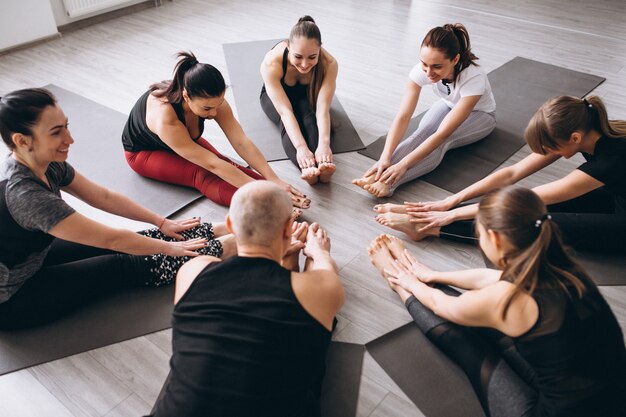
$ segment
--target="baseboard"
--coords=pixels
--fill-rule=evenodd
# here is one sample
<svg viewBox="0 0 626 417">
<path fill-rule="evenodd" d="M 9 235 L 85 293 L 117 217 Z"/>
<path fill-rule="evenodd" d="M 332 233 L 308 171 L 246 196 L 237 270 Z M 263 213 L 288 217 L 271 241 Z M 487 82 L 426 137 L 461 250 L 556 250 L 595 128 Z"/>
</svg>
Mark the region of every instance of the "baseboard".
<svg viewBox="0 0 626 417">
<path fill-rule="evenodd" d="M 16 45 L 0 50 L 0 56 L 13 52 L 29 48 L 46 42 L 61 37 L 61 34 L 57 32 L 57 33 L 41 38 L 31 41 Z"/>
</svg>

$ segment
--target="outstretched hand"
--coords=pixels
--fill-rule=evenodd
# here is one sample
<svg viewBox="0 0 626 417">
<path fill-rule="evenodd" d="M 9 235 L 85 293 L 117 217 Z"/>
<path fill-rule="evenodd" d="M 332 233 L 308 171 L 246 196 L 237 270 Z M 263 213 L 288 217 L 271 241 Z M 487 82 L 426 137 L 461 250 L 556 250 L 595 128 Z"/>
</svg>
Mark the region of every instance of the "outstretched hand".
<svg viewBox="0 0 626 417">
<path fill-rule="evenodd" d="M 162 225 L 161 224 L 160 229 L 166 236 L 179 240 L 185 239 L 178 233 L 187 230 L 200 225 L 202 219 L 195 217 L 194 218 L 182 220 L 172 220 L 165 218 Z"/>
<path fill-rule="evenodd" d="M 182 241 L 166 242 L 166 250 L 163 252 L 167 255 L 172 256 L 187 256 L 194 257 L 200 255 L 195 251 L 197 250 L 205 246 L 206 246 L 207 240 L 206 238 L 195 238 L 190 240 Z"/>
<path fill-rule="evenodd" d="M 366 172 L 363 177 L 368 177 L 371 175 L 375 175 L 374 180 L 374 181 L 378 181 L 385 170 L 391 165 L 389 160 L 383 159 L 381 159 L 378 161 L 371 167 Z"/>
<path fill-rule="evenodd" d="M 309 226 L 307 222 L 294 222 L 292 228 L 292 234 L 290 243 L 283 256 L 283 258 L 288 257 L 294 254 L 299 253 L 299 251 L 305 247 L 308 230 Z"/>
<path fill-rule="evenodd" d="M 391 264 L 384 270 L 387 275 L 387 278 L 390 283 L 394 285 L 397 285 L 410 292 L 411 292 L 411 288 L 418 280 L 418 278 L 413 271 L 405 266 L 400 261 L 396 260 L 393 264 Z"/>
<path fill-rule="evenodd" d="M 447 211 L 451 209 L 455 204 L 452 200 L 452 196 L 445 199 L 437 201 L 419 202 L 405 202 L 406 209 L 407 213 L 427 212 L 432 211 Z"/>
<path fill-rule="evenodd" d="M 450 211 L 440 211 L 418 212 L 410 212 L 407 210 L 408 215 L 409 213 L 411 223 L 418 223 L 420 226 L 416 233 L 424 233 L 430 229 L 446 226 L 454 221 L 454 217 Z"/>
<path fill-rule="evenodd" d="M 402 177 L 406 173 L 407 169 L 402 163 L 398 163 L 391 165 L 385 169 L 381 176 L 380 175 L 379 181 L 384 183 L 390 186 L 394 186 Z"/>
<path fill-rule="evenodd" d="M 305 209 L 309 207 L 311 202 L 309 198 L 308 198 L 300 191 L 294 187 L 290 184 L 280 179 L 275 179 L 277 180 L 272 181 L 279 186 L 289 194 L 291 198 L 293 207 L 296 207 Z"/>
<path fill-rule="evenodd" d="M 304 249 L 304 254 L 308 257 L 315 259 L 316 257 L 321 255 L 330 253 L 330 240 L 327 235 L 326 231 L 320 227 L 317 223 L 312 223 L 308 229 L 306 245 Z"/>
</svg>

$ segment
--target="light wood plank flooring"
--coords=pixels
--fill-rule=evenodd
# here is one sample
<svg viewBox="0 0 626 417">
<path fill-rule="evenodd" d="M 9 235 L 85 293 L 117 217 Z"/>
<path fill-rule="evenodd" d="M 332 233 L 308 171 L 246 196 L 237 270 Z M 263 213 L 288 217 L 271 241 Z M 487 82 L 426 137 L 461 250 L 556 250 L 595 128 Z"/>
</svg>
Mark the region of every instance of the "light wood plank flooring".
<svg viewBox="0 0 626 417">
<path fill-rule="evenodd" d="M 228 80 L 221 43 L 285 37 L 300 15 L 312 14 L 322 30 L 324 45 L 340 62 L 337 94 L 365 143 L 369 143 L 388 129 L 399 104 L 410 68 L 417 62 L 419 42 L 429 28 L 448 22 L 463 22 L 468 27 L 479 62 L 488 72 L 518 55 L 608 78 L 596 91 L 607 103 L 611 117 L 626 119 L 626 12 L 622 0 L 575 1 L 565 0 L 521 0 L 513 3 L 501 0 L 361 1 L 225 1 L 178 0 L 154 9 L 146 10 L 72 32 L 50 42 L 0 56 L 0 95 L 15 89 L 54 83 L 124 113 L 128 111 L 150 82 L 169 78 L 174 64 L 173 53 L 187 49 L 221 69 Z M 149 412 L 168 370 L 171 331 L 163 331 L 0 377 L 0 416 L 136 416 Z M 328 229 L 347 295 L 334 339 L 363 344 L 410 321 L 407 312 L 370 265 L 364 249 L 377 234 L 388 231 L 374 221 L 373 205 L 380 202 L 349 184 L 373 162 L 355 153 L 337 155 L 338 171 L 332 184 L 310 187 L 301 181 L 290 161 L 271 163 L 277 172 L 311 196 L 314 202 L 303 218 L 318 222 Z M 359 417 L 423 416 L 371 357 L 366 354 L 358 410 Z M 451 269 L 484 265 L 478 249 L 435 240 L 407 244 L 425 264 L 438 268 Z M 390 201 L 423 200 L 445 197 L 447 192 L 419 181 L 400 189 Z M 227 210 L 205 200 L 184 209 L 178 217 L 197 216 L 221 222 Z M 626 329 L 626 287 L 606 287 L 602 289 L 622 325 Z M 523 181 L 530 186 L 557 178 L 577 165 L 581 160 L 574 157 Z M 104 214 L 73 201 L 81 211 L 109 224 L 140 229 L 143 225 Z M 225 151 L 228 147 L 217 127 L 208 126 L 205 135 Z M 423 111 L 434 101 L 434 96 L 426 90 L 415 113 Z M 523 148 L 506 163 L 514 163 L 529 152 Z M 234 105 L 230 91 L 226 98 Z"/>
</svg>

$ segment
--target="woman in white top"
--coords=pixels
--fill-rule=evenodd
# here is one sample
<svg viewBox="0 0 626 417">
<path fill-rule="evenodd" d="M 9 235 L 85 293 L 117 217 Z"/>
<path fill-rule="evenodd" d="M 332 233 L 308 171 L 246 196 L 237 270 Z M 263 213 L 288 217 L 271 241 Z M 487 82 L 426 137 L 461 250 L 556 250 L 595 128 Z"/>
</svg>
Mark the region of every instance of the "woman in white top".
<svg viewBox="0 0 626 417">
<path fill-rule="evenodd" d="M 487 136 L 496 126 L 495 113 L 496 105 L 486 73 L 474 62 L 478 59 L 471 51 L 469 36 L 465 27 L 459 23 L 432 28 L 421 43 L 420 62 L 411 70 L 406 90 L 399 110 L 388 133 L 384 149 L 379 160 L 359 179 L 352 182 L 378 197 L 390 196 L 397 186 L 428 173 L 438 166 L 447 150 L 473 143 Z M 435 94 L 442 98 L 426 112 L 416 131 L 400 144 L 417 105 L 422 87 L 431 84 Z"/>
</svg>

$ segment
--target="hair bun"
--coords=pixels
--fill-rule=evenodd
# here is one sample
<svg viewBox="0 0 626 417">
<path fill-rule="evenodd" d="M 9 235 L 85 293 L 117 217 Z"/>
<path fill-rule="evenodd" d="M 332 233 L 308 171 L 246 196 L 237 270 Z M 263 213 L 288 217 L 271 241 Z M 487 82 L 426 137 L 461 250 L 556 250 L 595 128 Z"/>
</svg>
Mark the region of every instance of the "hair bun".
<svg viewBox="0 0 626 417">
<path fill-rule="evenodd" d="M 314 19 L 310 16 L 308 15 L 304 15 L 306 16 L 303 16 L 298 19 L 298 23 L 306 22 L 310 22 L 315 23 Z"/>
</svg>

